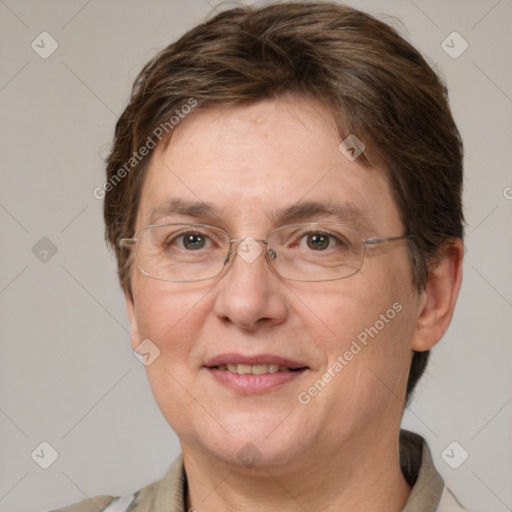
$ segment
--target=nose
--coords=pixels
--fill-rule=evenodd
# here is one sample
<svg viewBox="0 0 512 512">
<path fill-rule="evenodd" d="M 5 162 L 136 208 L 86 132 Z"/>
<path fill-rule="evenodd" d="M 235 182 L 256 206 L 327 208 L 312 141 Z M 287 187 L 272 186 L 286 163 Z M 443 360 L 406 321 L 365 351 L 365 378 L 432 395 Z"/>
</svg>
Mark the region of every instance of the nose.
<svg viewBox="0 0 512 512">
<path fill-rule="evenodd" d="M 284 296 L 285 291 L 282 281 L 273 271 L 265 258 L 265 245 L 251 238 L 236 241 L 232 247 L 233 251 L 231 265 L 215 288 L 216 292 L 214 310 L 217 316 L 225 322 L 229 322 L 245 330 L 254 331 L 263 326 L 279 325 L 285 321 L 288 314 L 287 303 Z"/>
</svg>

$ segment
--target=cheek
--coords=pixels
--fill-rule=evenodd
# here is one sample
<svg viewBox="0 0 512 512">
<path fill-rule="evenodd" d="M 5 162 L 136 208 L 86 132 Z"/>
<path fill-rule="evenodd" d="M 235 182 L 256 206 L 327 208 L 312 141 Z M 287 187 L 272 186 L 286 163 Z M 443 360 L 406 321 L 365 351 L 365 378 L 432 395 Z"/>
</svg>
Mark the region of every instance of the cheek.
<svg viewBox="0 0 512 512">
<path fill-rule="evenodd" d="M 148 380 L 155 399 L 162 413 L 172 428 L 179 433 L 181 438 L 186 439 L 192 418 L 202 418 L 205 412 L 189 398 L 194 389 L 194 380 L 197 374 L 194 370 L 194 350 L 199 339 L 207 310 L 212 308 L 209 299 L 210 285 L 207 289 L 203 283 L 201 287 L 196 283 L 185 286 L 149 279 L 141 280 L 134 287 L 134 294 L 136 317 L 140 340 L 149 339 L 157 346 L 160 352 L 159 357 L 145 368 Z"/>
<path fill-rule="evenodd" d="M 169 356 L 165 358 L 167 364 L 186 359 L 193 346 L 195 340 L 203 322 L 208 300 L 208 293 L 210 289 L 198 283 L 188 283 L 186 288 L 180 284 L 162 282 L 152 279 L 139 280 L 134 294 L 136 318 L 140 340 L 148 338 L 157 345 L 162 355 Z"/>
<path fill-rule="evenodd" d="M 375 265 L 370 269 L 344 281 L 330 290 L 326 287 L 311 299 L 319 315 L 334 334 L 328 338 L 316 338 L 316 342 L 328 356 L 325 371 L 329 370 L 340 378 L 336 378 L 337 383 L 333 387 L 344 394 L 348 391 L 360 399 L 372 400 L 372 396 L 379 396 L 389 388 L 400 392 L 407 378 L 410 365 L 411 351 L 410 343 L 415 325 L 415 296 L 406 272 L 398 272 L 390 258 L 382 258 L 388 260 L 387 272 Z"/>
<path fill-rule="evenodd" d="M 396 286 L 388 285 L 377 286 L 375 282 L 364 282 L 363 276 L 354 276 L 354 281 L 349 284 L 348 280 L 343 283 L 343 287 L 336 285 L 331 288 L 325 287 L 315 293 L 302 294 L 301 298 L 309 311 L 308 316 L 300 313 L 303 322 L 309 324 L 310 329 L 321 320 L 324 327 L 322 331 L 329 334 L 325 336 L 311 336 L 320 340 L 321 344 L 327 343 L 325 349 L 345 349 L 348 341 L 358 340 L 363 344 L 367 341 L 375 338 L 385 331 L 389 332 L 392 324 L 399 324 L 403 309 L 403 294 Z M 355 280 L 359 281 L 354 285 Z"/>
<path fill-rule="evenodd" d="M 322 346 L 327 355 L 327 360 L 324 367 L 301 389 L 300 402 L 307 412 L 308 418 L 321 417 L 326 429 L 339 434 L 345 432 L 363 431 L 369 425 L 378 425 L 400 415 L 403 404 L 403 400 L 410 364 L 410 352 L 407 341 L 407 333 L 409 329 L 408 314 L 404 308 L 397 312 L 400 308 L 398 303 L 384 300 L 364 309 L 346 308 L 343 314 L 339 314 L 335 329 L 339 335 L 328 344 Z"/>
</svg>

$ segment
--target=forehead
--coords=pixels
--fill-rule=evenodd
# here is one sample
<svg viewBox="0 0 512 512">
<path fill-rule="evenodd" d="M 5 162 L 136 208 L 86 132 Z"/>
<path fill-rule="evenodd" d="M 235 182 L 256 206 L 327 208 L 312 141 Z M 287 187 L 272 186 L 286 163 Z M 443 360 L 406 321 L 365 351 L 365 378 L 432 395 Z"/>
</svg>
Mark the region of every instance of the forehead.
<svg viewBox="0 0 512 512">
<path fill-rule="evenodd" d="M 151 224 L 171 221 L 175 218 L 221 223 L 230 228 L 255 228 L 270 229 L 277 224 L 296 219 L 303 221 L 314 220 L 319 216 L 352 223 L 376 233 L 382 229 L 401 230 L 401 223 L 384 172 L 378 169 L 367 169 L 355 161 L 348 160 L 338 148 L 341 141 L 331 112 L 323 105 L 296 98 L 260 102 L 249 106 L 194 111 L 174 129 L 169 147 L 157 146 L 151 159 L 143 187 L 137 222 L 138 229 Z"/>
</svg>

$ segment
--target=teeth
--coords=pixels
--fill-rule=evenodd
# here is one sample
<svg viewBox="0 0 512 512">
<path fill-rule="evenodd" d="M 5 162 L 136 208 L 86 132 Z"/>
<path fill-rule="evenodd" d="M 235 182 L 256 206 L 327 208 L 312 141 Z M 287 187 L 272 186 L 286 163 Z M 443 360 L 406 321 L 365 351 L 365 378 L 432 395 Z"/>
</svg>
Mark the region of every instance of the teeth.
<svg viewBox="0 0 512 512">
<path fill-rule="evenodd" d="M 252 369 L 251 365 L 243 364 L 238 364 L 236 368 L 236 373 L 243 374 L 250 374 L 252 373 Z"/>
<path fill-rule="evenodd" d="M 251 373 L 256 375 L 260 375 L 267 374 L 268 372 L 268 365 L 266 364 L 260 364 L 256 365 L 252 365 L 251 369 Z"/>
<path fill-rule="evenodd" d="M 269 373 L 276 373 L 280 371 L 292 371 L 287 367 L 276 364 L 270 363 L 272 364 L 259 364 L 255 365 L 241 364 L 235 364 L 219 365 L 218 368 L 220 370 L 226 370 L 230 372 L 245 375 L 243 374 L 263 375 Z"/>
</svg>

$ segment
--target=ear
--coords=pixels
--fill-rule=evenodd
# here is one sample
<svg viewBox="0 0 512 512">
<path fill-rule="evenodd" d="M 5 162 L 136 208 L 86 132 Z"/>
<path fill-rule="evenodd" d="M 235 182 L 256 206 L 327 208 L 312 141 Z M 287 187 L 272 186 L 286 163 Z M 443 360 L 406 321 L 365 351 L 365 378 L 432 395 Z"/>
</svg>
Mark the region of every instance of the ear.
<svg viewBox="0 0 512 512">
<path fill-rule="evenodd" d="M 130 325 L 131 337 L 131 346 L 133 351 L 140 344 L 140 340 L 138 327 L 136 318 L 134 301 L 132 294 L 129 290 L 124 290 L 124 293 L 127 310 L 128 317 Z"/>
<path fill-rule="evenodd" d="M 418 304 L 418 316 L 412 342 L 412 349 L 419 352 L 430 350 L 442 337 L 446 331 L 451 321 L 462 280 L 462 267 L 464 251 L 463 241 L 457 237 L 447 242 L 440 252 L 436 266 L 432 269 L 424 291 L 420 296 Z"/>
</svg>

